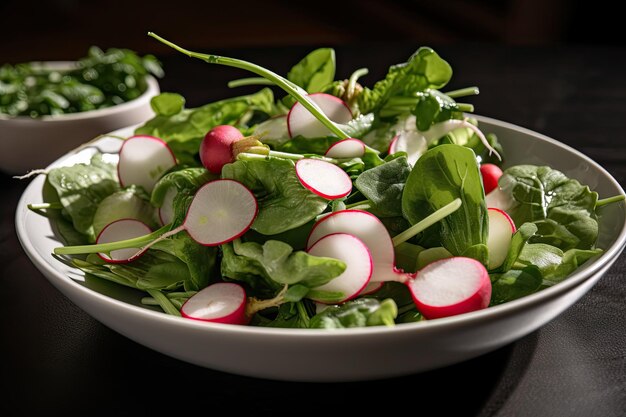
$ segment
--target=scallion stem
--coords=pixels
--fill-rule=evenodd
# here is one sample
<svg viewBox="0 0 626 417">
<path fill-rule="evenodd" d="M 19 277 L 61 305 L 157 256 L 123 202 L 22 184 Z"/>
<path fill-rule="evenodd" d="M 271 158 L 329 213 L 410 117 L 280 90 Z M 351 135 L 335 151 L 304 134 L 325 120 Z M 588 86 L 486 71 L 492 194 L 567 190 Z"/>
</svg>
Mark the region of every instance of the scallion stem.
<svg viewBox="0 0 626 417">
<path fill-rule="evenodd" d="M 479 95 L 479 88 L 475 86 L 471 86 L 471 87 L 464 88 L 456 90 L 455 90 L 445 93 L 448 97 L 453 98 L 457 98 L 475 95 Z"/>
<path fill-rule="evenodd" d="M 449 215 L 461 207 L 462 204 L 461 199 L 457 198 L 450 203 L 442 207 L 417 223 L 399 234 L 392 239 L 394 247 L 408 240 L 416 235 Z"/>
</svg>

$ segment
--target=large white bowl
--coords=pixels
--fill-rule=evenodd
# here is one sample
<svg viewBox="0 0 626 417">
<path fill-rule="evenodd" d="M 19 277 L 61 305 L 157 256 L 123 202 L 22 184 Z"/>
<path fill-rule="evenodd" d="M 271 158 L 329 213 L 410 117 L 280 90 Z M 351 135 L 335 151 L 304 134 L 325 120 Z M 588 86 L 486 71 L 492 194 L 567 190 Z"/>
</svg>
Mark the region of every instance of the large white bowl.
<svg viewBox="0 0 626 417">
<path fill-rule="evenodd" d="M 43 116 L 36 118 L 25 116 L 10 117 L 0 114 L 0 171 L 15 175 L 20 175 L 32 170 L 45 168 L 57 159 L 89 139 L 127 126 L 144 122 L 154 116 L 150 103 L 151 98 L 159 94 L 160 90 L 158 81 L 153 76 L 147 76 L 147 90 L 136 99 L 107 108 L 55 116 Z M 44 62 L 42 67 L 63 69 L 71 67 L 72 62 Z"/>
<path fill-rule="evenodd" d="M 28 211 L 26 204 L 41 202 L 41 190 L 44 178 L 40 175 L 27 187 L 17 207 L 16 223 L 19 239 L 29 257 L 54 286 L 85 311 L 109 327 L 135 341 L 162 353 L 201 366 L 242 375 L 272 379 L 302 381 L 344 381 L 378 379 L 415 373 L 460 362 L 499 348 L 536 330 L 564 311 L 590 290 L 620 255 L 626 243 L 626 214 L 624 202 L 603 207 L 600 220 L 599 245 L 606 250 L 600 257 L 587 263 L 564 281 L 554 286 L 521 299 L 473 313 L 419 323 L 399 324 L 392 328 L 376 327 L 337 330 L 264 328 L 199 322 L 171 316 L 140 305 L 140 292 L 105 282 L 86 280 L 80 271 L 69 268 L 50 254 L 60 244 L 47 219 Z M 507 165 L 522 163 L 547 164 L 587 184 L 599 193 L 601 198 L 625 193 L 619 184 L 600 166 L 582 154 L 552 139 L 522 128 L 495 120 L 480 117 L 481 126 L 485 131 L 497 134 L 506 151 Z M 83 148 L 78 154 L 67 155 L 54 164 L 71 164 L 88 157 L 91 151 Z M 103 150 L 120 146 L 115 140 L 104 140 L 98 143 Z M 123 136 L 131 133 L 133 129 L 126 129 L 115 133 Z"/>
</svg>

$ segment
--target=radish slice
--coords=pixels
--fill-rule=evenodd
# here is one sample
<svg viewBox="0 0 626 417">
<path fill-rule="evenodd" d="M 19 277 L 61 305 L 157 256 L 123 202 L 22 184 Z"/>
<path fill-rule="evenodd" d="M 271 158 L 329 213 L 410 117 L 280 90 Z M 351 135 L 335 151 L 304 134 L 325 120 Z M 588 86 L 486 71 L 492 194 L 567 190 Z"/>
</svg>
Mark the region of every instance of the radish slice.
<svg viewBox="0 0 626 417">
<path fill-rule="evenodd" d="M 489 251 L 489 256 L 488 269 L 491 270 L 501 266 L 507 256 L 511 243 L 512 237 L 516 230 L 515 224 L 509 215 L 504 211 L 497 208 L 488 208 L 489 228 L 489 232 L 487 242 L 487 247 Z"/>
<path fill-rule="evenodd" d="M 188 299 L 182 306 L 180 311 L 182 316 L 186 318 L 209 322 L 233 324 L 246 324 L 248 319 L 245 313 L 246 303 L 247 299 L 245 290 L 241 285 L 234 283 L 220 282 L 208 286 L 198 292 Z"/>
<path fill-rule="evenodd" d="M 434 262 L 421 269 L 414 278 L 407 283 L 417 308 L 426 319 L 433 319 L 457 315 L 486 308 L 489 305 L 492 291 L 491 282 L 486 268 L 477 260 L 464 257 L 454 257 Z"/>
<path fill-rule="evenodd" d="M 165 141 L 159 138 L 148 136 L 132 136 L 124 141 L 119 153 L 119 160 L 117 168 L 119 181 L 123 188 L 132 184 L 141 186 L 150 194 L 154 186 L 164 173 L 176 165 L 176 159 L 174 154 Z"/>
<path fill-rule="evenodd" d="M 262 142 L 281 143 L 285 142 L 289 140 L 289 134 L 287 126 L 287 115 L 279 115 L 271 118 L 258 124 L 254 131 L 253 135 L 258 136 Z"/>
<path fill-rule="evenodd" d="M 373 271 L 370 282 L 398 281 L 403 282 L 413 276 L 400 270 L 395 267 L 395 254 L 392 241 L 387 230 L 380 220 L 374 215 L 365 211 L 349 209 L 333 212 L 319 220 L 313 227 L 307 241 L 307 249 L 323 237 L 335 233 L 345 233 L 353 235 L 360 239 L 370 249 L 373 265 Z"/>
<path fill-rule="evenodd" d="M 359 239 L 355 236 L 343 233 L 338 233 L 325 236 L 313 244 L 307 251 L 310 255 L 322 257 L 328 257 L 338 259 L 344 262 L 347 266 L 344 272 L 327 283 L 313 289 L 323 291 L 342 292 L 345 296 L 339 300 L 335 300 L 327 303 L 340 303 L 351 299 L 357 296 L 365 287 L 369 283 L 373 269 L 372 259 L 369 251 L 366 245 Z M 324 302 L 324 300 L 311 297 L 312 300 L 319 302 Z"/>
<path fill-rule="evenodd" d="M 325 126 L 299 102 L 296 102 L 290 110 L 287 116 L 287 124 L 289 135 L 292 138 L 300 135 L 309 138 L 325 137 L 332 135 L 332 132 Z M 324 93 L 315 93 L 308 96 L 321 110 L 331 121 L 341 124 L 345 124 L 352 120 L 353 116 L 349 106 L 342 100 L 332 95 Z"/>
<path fill-rule="evenodd" d="M 253 193 L 241 183 L 231 179 L 222 179 L 209 182 L 201 187 L 196 193 L 189 207 L 183 227 L 196 242 L 206 246 L 215 246 L 232 241 L 245 233 L 251 226 L 258 211 L 258 205 Z"/>
<path fill-rule="evenodd" d="M 324 156 L 331 158 L 353 158 L 362 157 L 365 152 L 365 144 L 361 140 L 353 138 L 348 138 L 335 143 L 330 146 L 326 152 Z"/>
<path fill-rule="evenodd" d="M 403 131 L 395 136 L 390 144 L 388 152 L 390 155 L 401 151 L 407 153 L 407 157 L 408 163 L 412 166 L 414 165 L 421 155 L 427 151 L 428 145 L 425 137 L 417 131 Z"/>
<path fill-rule="evenodd" d="M 317 159 L 300 159 L 295 165 L 296 173 L 303 186 L 321 197 L 331 200 L 341 198 L 347 196 L 352 190 L 352 181 L 345 171 L 331 163 Z"/>
<path fill-rule="evenodd" d="M 138 237 L 146 235 L 153 231 L 144 223 L 135 219 L 120 219 L 106 225 L 99 234 L 96 240 L 96 244 L 109 243 Z M 98 256 L 107 262 L 112 263 L 125 263 L 130 262 L 138 257 L 146 251 L 139 252 L 139 248 L 127 248 L 112 251 L 108 254 L 104 253 L 98 253 Z"/>
<path fill-rule="evenodd" d="M 374 293 L 383 287 L 384 283 L 385 282 L 370 282 L 360 291 L 359 296 L 372 294 Z"/>
</svg>

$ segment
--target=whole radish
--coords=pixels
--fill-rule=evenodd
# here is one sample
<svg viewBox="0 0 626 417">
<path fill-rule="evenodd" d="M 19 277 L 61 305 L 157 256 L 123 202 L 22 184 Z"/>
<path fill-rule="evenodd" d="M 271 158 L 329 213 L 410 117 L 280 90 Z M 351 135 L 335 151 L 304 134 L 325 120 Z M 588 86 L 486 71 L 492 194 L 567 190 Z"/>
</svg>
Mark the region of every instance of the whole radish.
<svg viewBox="0 0 626 417">
<path fill-rule="evenodd" d="M 483 182 L 483 185 L 485 194 L 489 194 L 493 190 L 498 187 L 498 182 L 499 178 L 504 174 L 500 167 L 494 164 L 489 163 L 485 163 L 480 165 L 480 171 Z"/>
<path fill-rule="evenodd" d="M 237 141 L 243 138 L 243 134 L 235 127 L 230 125 L 218 125 L 211 129 L 205 136 L 200 146 L 199 153 L 200 159 L 204 167 L 211 172 L 215 174 L 220 174 L 224 165 L 233 161 L 232 144 Z"/>
</svg>

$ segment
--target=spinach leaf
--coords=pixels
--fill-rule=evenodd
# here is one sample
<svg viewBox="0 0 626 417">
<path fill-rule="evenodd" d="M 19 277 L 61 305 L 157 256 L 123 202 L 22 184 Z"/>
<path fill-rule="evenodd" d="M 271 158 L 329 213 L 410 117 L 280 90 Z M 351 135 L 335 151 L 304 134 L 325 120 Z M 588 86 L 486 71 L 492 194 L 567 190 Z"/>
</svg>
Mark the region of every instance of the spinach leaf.
<svg viewBox="0 0 626 417">
<path fill-rule="evenodd" d="M 598 234 L 598 226 L 595 206 L 598 199 L 598 194 L 576 180 L 569 178 L 559 171 L 546 166 L 518 165 L 506 169 L 499 182 L 501 189 L 510 195 L 516 204 L 508 210 L 516 225 L 531 221 L 537 225 L 538 231 L 530 240 L 534 243 L 546 243 L 564 250 L 575 248 L 582 249 L 590 249 L 594 247 Z"/>
<path fill-rule="evenodd" d="M 279 288 L 285 285 L 301 284 L 313 288 L 324 284 L 343 273 L 346 267 L 345 263 L 337 259 L 313 256 L 303 251 L 294 251 L 290 245 L 281 241 L 269 240 L 262 245 L 255 242 L 242 242 L 236 240 L 231 243 L 222 245 L 223 251 L 221 270 L 222 275 L 231 279 L 242 280 L 249 283 L 255 288 L 255 283 L 249 282 L 259 278 L 264 279 L 263 283 L 268 285 L 272 288 Z"/>
<path fill-rule="evenodd" d="M 537 267 L 531 265 L 518 270 L 510 270 L 504 273 L 492 275 L 492 293 L 490 305 L 496 305 L 511 301 L 533 293 L 538 291 L 543 281 L 542 275 Z"/>
<path fill-rule="evenodd" d="M 257 313 L 251 320 L 250 324 L 256 326 L 282 328 L 309 328 L 310 318 L 313 314 L 314 306 L 310 300 L 303 300 L 296 302 L 289 302 L 281 304 L 277 309 L 276 313 L 270 316 L 264 312 Z"/>
<path fill-rule="evenodd" d="M 406 157 L 403 156 L 365 171 L 357 177 L 355 184 L 356 188 L 373 204 L 377 215 L 383 217 L 402 216 L 402 195 L 404 187 L 411 170 Z"/>
<path fill-rule="evenodd" d="M 287 75 L 287 79 L 301 87 L 309 93 L 321 92 L 325 87 L 334 81 L 335 73 L 335 51 L 331 48 L 319 48 L 309 53 L 290 70 Z"/>
<path fill-rule="evenodd" d="M 459 145 L 447 144 L 430 149 L 418 159 L 407 180 L 402 197 L 402 209 L 404 216 L 411 224 L 415 224 L 427 216 L 458 198 L 462 200 L 462 207 L 439 222 L 425 230 L 422 238 L 430 242 L 426 247 L 443 246 L 455 256 L 471 256 L 486 264 L 486 245 L 488 229 L 488 218 L 480 174 L 474 152 L 470 149 Z"/>
<path fill-rule="evenodd" d="M 531 223 L 523 223 L 516 231 L 512 238 L 509 250 L 505 259 L 498 271 L 507 271 L 512 268 L 527 243 L 530 239 L 538 230 L 535 224 Z"/>
<path fill-rule="evenodd" d="M 197 157 L 200 144 L 208 131 L 215 126 L 225 124 L 238 125 L 245 116 L 257 109 L 269 115 L 274 112 L 274 97 L 271 89 L 266 88 L 254 94 L 226 99 L 210 103 L 200 107 L 191 109 L 181 109 L 177 114 L 158 114 L 135 130 L 135 134 L 141 134 L 155 136 L 165 140 L 171 148 L 181 164 L 199 165 Z"/>
<path fill-rule="evenodd" d="M 372 89 L 364 88 L 358 99 L 358 106 L 362 113 L 378 112 L 392 97 L 397 96 L 411 97 L 417 92 L 431 88 L 438 89 L 446 85 L 452 76 L 452 70 L 449 64 L 444 60 L 433 50 L 427 47 L 421 47 L 404 63 L 391 66 L 385 78 L 377 82 Z"/>
<path fill-rule="evenodd" d="M 154 207 L 150 203 L 149 198 L 143 188 L 132 185 L 122 190 L 117 191 L 103 199 L 98 206 L 93 218 L 93 225 L 94 233 L 96 237 L 105 226 L 114 221 L 122 219 L 136 219 L 141 221 L 154 231 L 158 226 L 157 216 Z"/>
<path fill-rule="evenodd" d="M 259 207 L 258 214 L 251 228 L 265 235 L 274 235 L 300 226 L 314 219 L 325 210 L 328 205 L 328 200 L 318 196 L 302 186 L 295 172 L 294 161 L 270 157 L 260 160 L 240 160 L 224 166 L 222 170 L 222 177 L 237 180 L 249 188 L 256 196 Z"/>
<path fill-rule="evenodd" d="M 427 131 L 433 124 L 453 118 L 458 119 L 463 118 L 463 113 L 458 108 L 457 104 L 453 99 L 437 90 L 428 89 L 418 95 L 418 100 L 413 112 L 416 117 L 416 126 L 419 131 Z"/>
<path fill-rule="evenodd" d="M 392 326 L 397 315 L 398 311 L 395 302 L 390 298 L 380 301 L 374 298 L 365 297 L 349 301 L 340 305 L 329 306 L 321 312 L 317 314 L 310 320 L 310 328 L 320 328 L 331 329 L 361 327 L 383 325 Z"/>
<path fill-rule="evenodd" d="M 175 93 L 164 92 L 156 96 L 151 99 L 151 107 L 155 114 L 162 116 L 172 116 L 179 113 L 183 110 L 185 102 L 185 98 L 179 94 Z"/>
<path fill-rule="evenodd" d="M 86 236 L 88 241 L 94 243 L 96 237 L 93 225 L 94 216 L 100 202 L 110 195 L 120 190 L 116 169 L 116 164 L 105 160 L 102 154 L 96 153 L 91 159 L 90 164 L 76 164 L 72 166 L 55 168 L 51 169 L 47 176 L 47 182 L 54 188 L 63 207 L 63 213 L 71 220 L 76 231 Z"/>
</svg>

